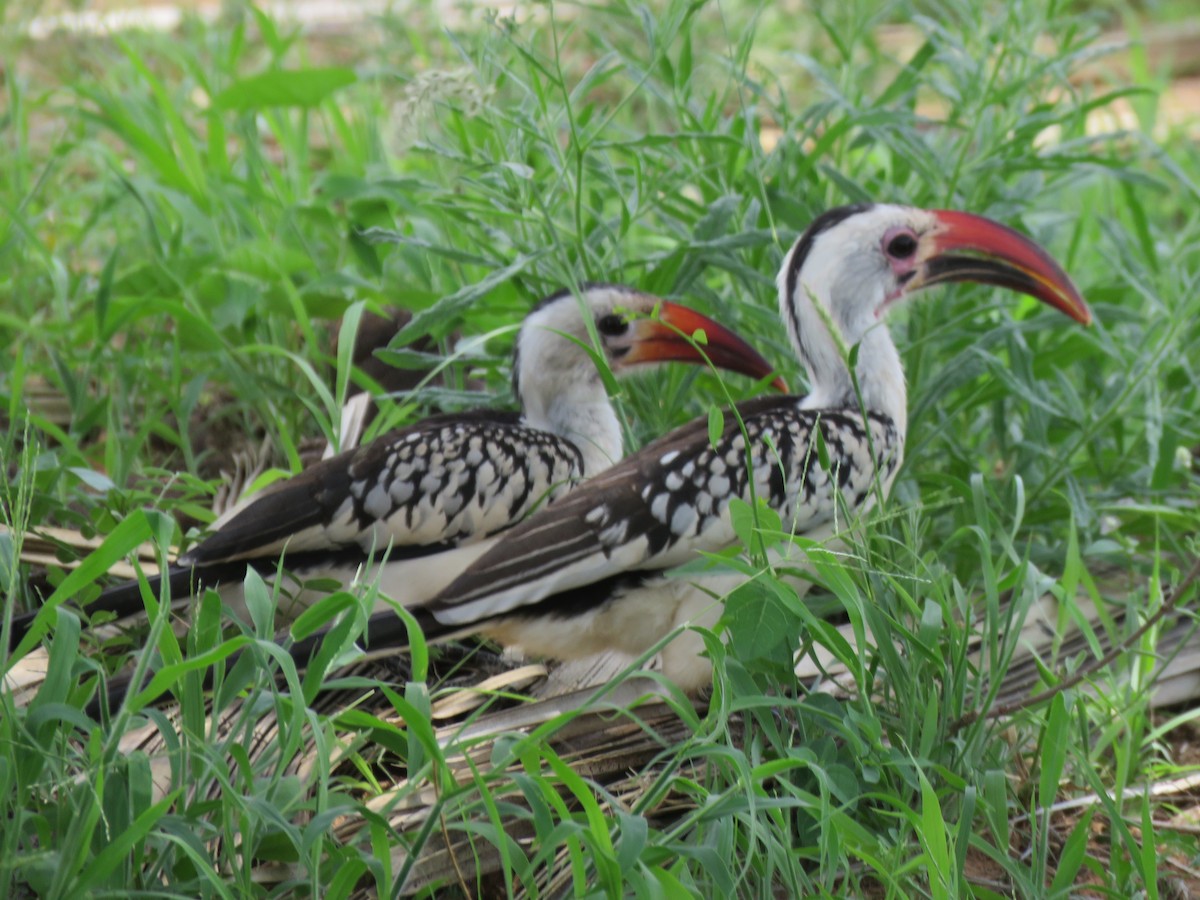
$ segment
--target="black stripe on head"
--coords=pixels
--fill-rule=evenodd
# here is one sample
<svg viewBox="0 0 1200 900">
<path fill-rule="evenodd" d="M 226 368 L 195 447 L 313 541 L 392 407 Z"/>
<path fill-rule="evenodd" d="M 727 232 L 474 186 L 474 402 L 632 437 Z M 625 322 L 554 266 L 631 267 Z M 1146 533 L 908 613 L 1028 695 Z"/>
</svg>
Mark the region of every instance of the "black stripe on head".
<svg viewBox="0 0 1200 900">
<path fill-rule="evenodd" d="M 583 295 L 592 291 L 605 289 L 620 293 L 630 294 L 638 293 L 637 289 L 625 285 L 601 282 L 581 282 L 578 286 L 578 295 Z M 552 304 L 565 297 L 576 293 L 575 289 L 567 287 L 559 290 L 540 299 L 530 310 L 530 315 Z"/>
<path fill-rule="evenodd" d="M 607 289 L 618 293 L 631 294 L 639 293 L 637 289 L 624 285 L 601 282 L 582 282 L 578 285 L 577 294 L 581 296 L 594 290 Z M 576 289 L 568 287 L 554 292 L 538 300 L 530 310 L 526 318 L 568 296 L 576 296 Z M 512 368 L 512 387 L 514 398 L 520 403 L 519 377 L 520 359 L 520 343 L 519 339 L 514 341 Z"/>
<path fill-rule="evenodd" d="M 873 203 L 861 203 L 832 208 L 818 216 L 808 227 L 799 239 L 790 260 L 785 285 L 789 301 L 785 305 L 792 320 L 793 331 L 799 339 L 803 339 L 797 318 L 796 305 L 793 301 L 797 288 L 798 277 L 811 251 L 817 237 L 854 215 L 867 211 L 873 207 Z"/>
</svg>

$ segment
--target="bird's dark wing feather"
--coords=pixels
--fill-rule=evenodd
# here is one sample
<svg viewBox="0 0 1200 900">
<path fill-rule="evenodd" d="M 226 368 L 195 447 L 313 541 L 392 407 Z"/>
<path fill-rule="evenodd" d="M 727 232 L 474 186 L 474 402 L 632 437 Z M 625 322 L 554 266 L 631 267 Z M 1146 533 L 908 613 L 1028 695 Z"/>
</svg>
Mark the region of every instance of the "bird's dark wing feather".
<svg viewBox="0 0 1200 900">
<path fill-rule="evenodd" d="M 439 415 L 385 435 L 370 444 L 323 461 L 262 494 L 186 555 L 166 574 L 173 598 L 186 597 L 197 589 L 244 578 L 247 565 L 261 572 L 273 571 L 281 554 L 287 569 L 301 574 L 345 562 L 347 555 L 365 562 L 373 551 L 388 549 L 388 560 L 397 561 L 436 553 L 505 529 L 580 475 L 582 465 L 579 450 L 567 440 L 523 425 L 519 413 L 487 410 Z M 140 612 L 144 608 L 138 583 L 129 582 L 112 586 L 85 607 L 90 611 L 110 611 L 120 618 Z M 14 644 L 23 637 L 36 614 L 17 617 L 9 634 Z M 163 579 L 151 578 L 151 590 L 158 595 Z"/>
<path fill-rule="evenodd" d="M 163 574 L 147 577 L 148 588 L 152 596 L 162 598 L 165 579 L 170 599 L 179 601 L 206 589 L 214 589 L 229 583 L 241 584 L 250 569 L 264 576 L 274 574 L 280 566 L 280 558 L 263 556 L 244 559 L 224 560 L 192 566 L 174 565 Z M 355 545 L 342 548 L 283 554 L 283 569 L 300 580 L 322 576 L 333 569 L 354 570 L 370 567 L 379 557 Z M 78 606 L 90 615 L 109 613 L 118 620 L 143 613 L 145 609 L 140 583 L 134 579 L 107 586 L 94 600 Z M 448 543 L 391 547 L 387 552 L 387 561 L 394 562 L 429 556 L 451 549 Z M 10 649 L 14 649 L 28 632 L 36 617 L 37 610 L 13 616 L 9 633 Z"/>
<path fill-rule="evenodd" d="M 414 425 L 388 433 L 368 445 L 324 460 L 262 495 L 180 560 L 183 564 L 202 565 L 225 560 L 277 557 L 286 547 L 289 553 L 319 552 L 353 546 L 363 549 L 452 544 L 493 533 L 523 516 L 541 499 L 580 473 L 579 451 L 564 439 L 524 426 L 518 413 L 480 410 L 432 417 Z"/>
<path fill-rule="evenodd" d="M 763 497 L 793 531 L 800 533 L 833 517 L 840 494 L 851 508 L 861 507 L 874 487 L 876 474 L 889 479 L 899 459 L 898 435 L 893 421 L 873 413 L 867 417 L 870 435 L 862 417 L 841 411 L 803 410 L 797 397 L 764 397 L 738 405 L 736 416 L 726 411 L 723 431 L 715 446 L 710 443 L 707 420 L 700 419 L 656 441 L 623 462 L 593 478 L 511 530 L 426 607 L 444 624 L 463 625 L 529 606 L 555 594 L 635 570 L 667 569 L 688 560 L 696 551 L 718 551 L 736 540 L 727 509 L 731 497 Z M 828 470 L 820 464 L 813 430 L 819 430 L 831 463 Z"/>
</svg>

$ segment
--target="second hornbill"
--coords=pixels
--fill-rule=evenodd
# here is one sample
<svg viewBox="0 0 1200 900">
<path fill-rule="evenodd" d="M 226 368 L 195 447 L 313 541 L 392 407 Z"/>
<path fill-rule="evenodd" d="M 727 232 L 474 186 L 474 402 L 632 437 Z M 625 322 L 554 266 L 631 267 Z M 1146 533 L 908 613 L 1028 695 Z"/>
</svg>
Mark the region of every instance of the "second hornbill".
<svg viewBox="0 0 1200 900">
<path fill-rule="evenodd" d="M 623 457 L 622 429 L 592 354 L 594 346 L 615 375 L 646 364 L 674 361 L 714 365 L 763 380 L 772 374 L 772 365 L 740 337 L 698 311 L 619 284 L 585 284 L 578 294 L 564 289 L 540 301 L 525 319 L 515 341 L 512 380 L 520 411 L 481 410 L 437 415 L 388 433 L 367 445 L 326 459 L 264 492 L 183 556 L 167 573 L 172 598 L 188 597 L 201 587 L 226 586 L 226 598 L 234 602 L 248 566 L 266 574 L 275 572 L 282 554 L 287 572 L 304 580 L 332 578 L 348 584 L 376 553 L 389 559 L 389 570 L 411 591 L 421 584 L 426 598 L 460 570 L 474 543 L 511 525 L 582 478 L 591 476 Z M 109 588 L 85 608 L 125 617 L 145 610 L 138 583 L 130 582 Z M 13 647 L 27 632 L 36 614 L 15 617 L 9 640 Z M 154 578 L 149 586 L 157 593 L 162 580 Z"/>
<path fill-rule="evenodd" d="M 807 395 L 757 398 L 726 412 L 723 430 L 714 442 L 707 420 L 699 420 L 662 437 L 490 542 L 487 550 L 418 613 L 428 639 L 474 631 L 535 655 L 568 660 L 610 650 L 639 656 L 685 625 L 713 626 L 721 614 L 731 578 L 670 572 L 701 553 L 722 551 L 737 541 L 729 510 L 732 498 L 765 500 L 792 534 L 823 538 L 832 530 L 836 514 L 867 510 L 889 490 L 902 457 L 906 432 L 906 387 L 900 357 L 883 319 L 901 300 L 928 286 L 955 281 L 981 282 L 1029 294 L 1087 325 L 1092 313 L 1062 268 L 1036 243 L 1002 224 L 969 213 L 864 203 L 833 209 L 816 218 L 787 254 L 778 277 L 780 312 L 800 361 L 808 372 L 811 390 Z M 698 633 L 683 629 L 663 650 L 663 672 L 686 691 L 709 684 L 712 670 Z M 393 613 L 380 613 L 370 621 L 365 638 L 371 657 L 404 643 L 405 627 Z M 304 660 L 315 643 L 310 639 L 292 648 Z"/>
</svg>

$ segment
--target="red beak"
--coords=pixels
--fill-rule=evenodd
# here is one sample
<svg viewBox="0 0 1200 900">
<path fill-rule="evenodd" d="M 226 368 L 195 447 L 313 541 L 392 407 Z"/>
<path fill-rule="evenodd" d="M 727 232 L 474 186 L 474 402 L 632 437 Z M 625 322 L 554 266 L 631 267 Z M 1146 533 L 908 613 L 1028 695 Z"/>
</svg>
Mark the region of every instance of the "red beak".
<svg viewBox="0 0 1200 900">
<path fill-rule="evenodd" d="M 634 320 L 631 324 L 632 343 L 629 350 L 619 361 L 620 366 L 672 361 L 708 364 L 762 380 L 774 374 L 774 368 L 757 350 L 736 334 L 703 314 L 681 305 L 665 301 L 658 305 L 658 317 Z M 770 383 L 780 392 L 787 392 L 786 383 L 777 375 Z"/>
<path fill-rule="evenodd" d="M 1033 241 L 1007 226 L 986 218 L 958 211 L 933 210 L 939 226 L 931 233 L 933 252 L 924 261 L 906 287 L 906 292 L 937 283 L 969 280 L 1002 287 L 1028 294 L 1056 308 L 1085 325 L 1092 322 L 1092 313 L 1062 267 Z"/>
</svg>

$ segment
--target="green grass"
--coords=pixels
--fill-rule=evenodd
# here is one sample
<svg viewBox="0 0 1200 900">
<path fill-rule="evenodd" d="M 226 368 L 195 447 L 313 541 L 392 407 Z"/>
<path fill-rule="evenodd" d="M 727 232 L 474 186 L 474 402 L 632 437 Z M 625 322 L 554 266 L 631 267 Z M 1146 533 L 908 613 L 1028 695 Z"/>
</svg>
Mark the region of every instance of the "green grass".
<svg viewBox="0 0 1200 900">
<path fill-rule="evenodd" d="M 863 198 L 962 208 L 1010 222 L 1045 243 L 1075 277 L 1098 319 L 1087 332 L 1022 297 L 971 287 L 924 298 L 891 321 L 910 381 L 908 457 L 886 508 L 854 527 L 848 554 L 816 558 L 822 591 L 803 604 L 770 577 L 731 601 L 730 652 L 713 640 L 717 684 L 706 712 L 677 704 L 683 728 L 653 722 L 672 738 L 613 772 L 574 756 L 554 735 L 577 716 L 496 743 L 468 765 L 436 742 L 428 711 L 456 675 L 438 654 L 414 653 L 413 671 L 358 708 L 308 708 L 319 673 L 270 679 L 264 646 L 224 672 L 215 704 L 232 718 L 219 733 L 205 727 L 199 665 L 273 632 L 268 589 L 252 590 L 253 634 L 227 637 L 211 597 L 181 642 L 157 615 L 146 638 L 164 662 L 156 683 L 182 702 L 178 725 L 148 705 L 99 728 L 82 714 L 98 668 L 133 649 L 116 644 L 95 655 L 79 621 L 63 614 L 48 637 L 52 676 L 27 710 L 0 696 L 0 885 L 53 897 L 144 892 L 182 896 L 391 893 L 404 877 L 478 890 L 474 875 L 416 862 L 447 835 L 484 860 L 500 856 L 499 890 L 660 895 L 1068 896 L 1078 882 L 1110 896 L 1158 896 L 1173 871 L 1161 857 L 1196 858 L 1195 837 L 1163 826 L 1171 809 L 1130 789 L 1177 774 L 1170 737 L 1149 704 L 1156 631 L 1114 667 L 1042 705 L 960 726 L 965 715 L 990 708 L 1015 652 L 1021 616 L 1046 590 L 1058 596 L 1060 626 L 1080 621 L 1077 598 L 1093 591 L 1104 613 L 1085 650 L 1047 656 L 1043 687 L 1099 654 L 1100 639 L 1128 633 L 1195 559 L 1197 391 L 1200 153 L 1187 137 L 1087 133 L 1086 114 L 1128 93 L 1147 129 L 1156 120 L 1153 90 L 1070 83 L 1101 23 L 1060 4 L 816 4 L 800 13 L 739 3 L 536 7 L 514 24 L 474 15 L 448 32 L 430 10 L 378 22 L 349 38 L 308 40 L 254 12 L 232 10 L 218 27 L 191 23 L 179 34 L 31 43 L 6 35 L 6 98 L 0 125 L 0 330 L 8 350 L 0 376 L 5 521 L 0 570 L 5 617 L 34 603 L 15 560 L 26 527 L 61 524 L 107 539 L 65 587 L 93 592 L 109 562 L 148 540 L 162 552 L 188 539 L 174 516 L 205 519 L 227 435 L 269 436 L 280 467 L 298 468 L 301 439 L 334 435 L 348 368 L 333 355 L 329 323 L 357 306 L 405 305 L 444 352 L 462 335 L 503 334 L 448 370 L 448 385 L 394 404 L 391 420 L 466 403 L 469 377 L 506 402 L 508 329 L 539 294 L 586 279 L 624 281 L 698 305 L 749 336 L 801 384 L 775 312 L 774 275 L 791 240 L 822 208 Z M 715 377 L 675 371 L 621 389 L 631 447 L 725 400 Z M 797 688 L 783 633 L 844 663 L 861 693 L 838 698 Z M 877 26 L 913 22 L 919 37 L 907 66 L 890 57 Z M 70 415 L 58 420 L 29 400 L 40 382 L 62 394 Z M 1092 791 L 1101 799 L 1083 811 L 1044 815 L 1047 806 Z M 165 751 L 152 756 L 119 743 L 142 725 Z M 327 622 L 349 599 L 334 594 L 313 617 Z M 370 803 L 398 783 L 395 816 Z M 416 825 L 400 814 L 419 801 L 435 813 Z M 350 836 L 333 830 L 343 816 L 366 821 Z M 847 645 L 828 618 L 860 639 Z"/>
</svg>

